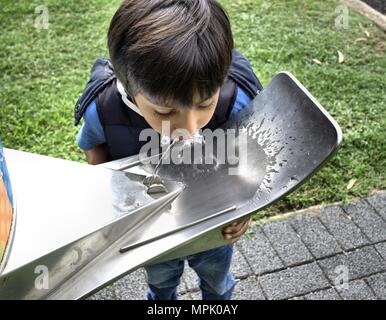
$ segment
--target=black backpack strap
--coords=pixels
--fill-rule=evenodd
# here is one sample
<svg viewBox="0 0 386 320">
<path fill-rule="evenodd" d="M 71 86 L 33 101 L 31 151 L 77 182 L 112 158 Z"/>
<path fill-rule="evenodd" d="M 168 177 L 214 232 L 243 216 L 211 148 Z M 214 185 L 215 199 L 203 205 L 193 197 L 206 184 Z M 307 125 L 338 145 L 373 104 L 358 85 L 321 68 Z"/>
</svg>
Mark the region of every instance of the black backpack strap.
<svg viewBox="0 0 386 320">
<path fill-rule="evenodd" d="M 228 74 L 221 88 L 219 100 L 216 109 L 215 113 L 210 122 L 205 126 L 212 129 L 213 129 L 224 123 L 229 117 L 237 97 L 238 91 L 237 87 L 239 87 L 246 92 L 252 100 L 263 88 L 260 82 L 253 71 L 252 67 L 246 57 L 236 50 L 232 50 L 232 62 L 228 72 Z"/>
<path fill-rule="evenodd" d="M 232 62 L 230 68 L 228 72 L 228 76 L 234 80 L 240 88 L 244 90 L 248 95 L 253 100 L 257 94 L 263 89 L 263 87 L 253 71 L 252 67 L 246 57 L 244 57 L 241 53 L 236 50 L 232 50 Z"/>
<path fill-rule="evenodd" d="M 221 117 L 224 118 L 228 119 L 230 115 L 231 111 L 236 100 L 237 94 L 237 86 L 235 82 L 232 78 L 228 77 L 227 77 L 222 87 L 221 87 L 219 99 L 219 105 L 221 112 Z"/>
<path fill-rule="evenodd" d="M 108 83 L 102 92 L 97 96 L 96 101 L 96 106 L 99 117 L 103 128 L 107 126 L 118 125 L 124 125 L 132 127 L 147 128 L 149 126 L 143 117 L 128 107 L 123 101 L 121 95 L 118 90 L 116 84 L 117 80 L 115 79 Z"/>
<path fill-rule="evenodd" d="M 85 111 L 88 106 L 93 100 L 97 98 L 98 94 L 104 90 L 109 83 L 116 78 L 113 69 L 111 62 L 109 59 L 98 58 L 95 63 L 91 71 L 90 78 L 81 96 L 78 100 L 75 106 L 74 113 L 74 124 L 78 125 Z"/>
<path fill-rule="evenodd" d="M 123 101 L 116 84 L 117 80 L 115 79 L 109 83 L 103 91 L 96 97 L 96 107 L 101 124 L 103 128 L 107 146 L 109 160 L 115 160 L 130 156 L 138 153 L 140 149 L 147 141 L 140 141 L 139 138 L 141 131 L 146 128 L 151 128 L 144 118 L 128 107 Z"/>
<path fill-rule="evenodd" d="M 233 106 L 237 96 L 237 86 L 233 79 L 227 77 L 224 82 L 220 89 L 220 93 L 215 112 L 209 122 L 204 128 L 209 128 L 213 130 L 218 127 L 222 124 L 227 120 L 228 120 Z"/>
</svg>

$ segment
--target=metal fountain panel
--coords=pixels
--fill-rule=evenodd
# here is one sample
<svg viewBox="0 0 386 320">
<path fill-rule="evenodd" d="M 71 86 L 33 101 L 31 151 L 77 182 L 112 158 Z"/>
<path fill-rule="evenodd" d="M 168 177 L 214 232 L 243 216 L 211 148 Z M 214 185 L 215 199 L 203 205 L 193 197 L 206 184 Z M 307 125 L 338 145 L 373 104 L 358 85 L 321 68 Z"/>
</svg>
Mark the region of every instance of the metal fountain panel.
<svg viewBox="0 0 386 320">
<path fill-rule="evenodd" d="M 223 128 L 246 133 L 246 139 L 242 140 L 240 134 L 233 140 L 227 134 L 225 142 L 234 143 L 240 159 L 245 159 L 234 164 L 215 162 L 211 164 L 163 166 L 159 173 L 168 192 L 148 195 L 142 181 L 156 167 L 148 161 L 140 161 L 139 155 L 104 164 L 96 167 L 8 150 L 5 150 L 18 205 L 15 238 L 6 268 L 0 278 L 0 297 L 19 298 L 76 299 L 85 297 L 143 265 L 191 254 L 225 244 L 221 231 L 225 225 L 243 218 L 270 205 L 302 184 L 324 164 L 339 147 L 342 137 L 341 131 L 337 123 L 305 88 L 290 73 L 280 73 L 274 77 L 248 108 L 226 123 Z M 38 262 L 49 266 L 51 285 L 46 291 L 35 289 L 33 272 Z M 215 144 L 212 155 L 215 160 L 223 150 Z M 230 169 L 236 170 L 237 174 L 229 174 Z"/>
<path fill-rule="evenodd" d="M 44 297 L 50 290 L 37 287 L 35 281 L 39 272 L 48 271 L 50 289 L 55 287 L 88 263 L 125 233 L 137 227 L 152 215 L 156 214 L 167 203 L 173 200 L 184 187 L 178 183 L 167 184 L 170 191 L 167 195 L 149 196 L 142 182 L 142 177 L 119 171 L 115 171 L 99 167 L 6 149 L 5 153 L 17 203 L 15 232 L 14 239 L 6 264 L 1 276 L 0 298 L 26 298 L 30 299 Z"/>
</svg>

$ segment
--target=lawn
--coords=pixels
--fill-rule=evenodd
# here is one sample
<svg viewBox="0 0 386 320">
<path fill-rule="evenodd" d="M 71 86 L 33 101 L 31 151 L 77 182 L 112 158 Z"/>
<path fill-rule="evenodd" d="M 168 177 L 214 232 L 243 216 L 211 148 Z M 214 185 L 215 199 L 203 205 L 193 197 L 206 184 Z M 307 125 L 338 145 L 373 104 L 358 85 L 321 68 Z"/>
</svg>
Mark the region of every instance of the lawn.
<svg viewBox="0 0 386 320">
<path fill-rule="evenodd" d="M 337 155 L 307 183 L 266 212 L 270 214 L 307 207 L 312 205 L 340 201 L 348 201 L 354 197 L 365 196 L 378 189 L 385 189 L 385 164 L 386 56 L 386 36 L 369 21 L 349 10 L 349 29 L 336 29 L 334 21 L 337 15 L 335 9 L 339 3 L 335 1 L 287 1 L 221 0 L 230 15 L 237 48 L 249 58 L 264 86 L 278 71 L 287 70 L 294 74 L 333 116 L 341 126 L 344 134 L 344 142 Z M 0 64 L 0 134 L 6 147 L 83 162 L 85 157 L 75 144 L 75 136 L 79 127 L 73 127 L 73 106 L 88 78 L 90 68 L 97 57 L 107 56 L 106 35 L 108 24 L 120 1 L 115 0 L 71 1 L 58 0 L 32 1 L 11 1 L 0 0 L 1 7 Z M 49 29 L 35 29 L 34 23 L 37 16 L 34 9 L 43 3 L 49 10 Z M 344 54 L 345 63 L 338 63 L 338 50 Z M 356 181 L 351 188 L 346 188 L 350 181 Z"/>
</svg>

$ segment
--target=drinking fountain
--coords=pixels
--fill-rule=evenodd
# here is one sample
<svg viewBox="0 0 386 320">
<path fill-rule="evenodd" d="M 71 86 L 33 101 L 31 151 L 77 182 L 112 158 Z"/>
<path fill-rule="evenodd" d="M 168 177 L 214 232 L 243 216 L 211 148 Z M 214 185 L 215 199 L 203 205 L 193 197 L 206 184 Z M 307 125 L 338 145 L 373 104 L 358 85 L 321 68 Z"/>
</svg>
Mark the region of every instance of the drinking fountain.
<svg viewBox="0 0 386 320">
<path fill-rule="evenodd" d="M 221 232 L 224 226 L 246 218 L 283 198 L 304 183 L 326 163 L 338 149 L 342 139 L 341 129 L 333 118 L 292 74 L 283 71 L 276 75 L 248 106 L 213 132 L 203 132 L 204 144 L 191 146 L 202 151 L 198 158 L 208 160 L 201 163 L 160 163 L 155 181 L 158 188 L 149 191 L 149 183 L 160 158 L 165 159 L 163 153 L 155 156 L 140 154 L 95 166 L 5 148 L 5 158 L 8 166 L 14 197 L 13 227 L 7 245 L 7 255 L 0 270 L 0 299 L 80 299 L 88 296 L 144 265 L 189 255 L 227 244 Z M 193 157 L 186 147 L 174 153 L 177 158 Z M 173 148 L 168 150 L 173 158 Z"/>
</svg>

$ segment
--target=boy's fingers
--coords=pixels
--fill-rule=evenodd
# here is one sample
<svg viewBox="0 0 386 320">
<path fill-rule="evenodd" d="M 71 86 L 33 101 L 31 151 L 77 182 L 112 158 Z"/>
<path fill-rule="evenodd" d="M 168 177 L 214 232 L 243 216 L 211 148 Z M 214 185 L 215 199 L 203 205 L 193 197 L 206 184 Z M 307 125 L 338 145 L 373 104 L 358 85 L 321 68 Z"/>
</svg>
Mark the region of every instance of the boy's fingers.
<svg viewBox="0 0 386 320">
<path fill-rule="evenodd" d="M 233 244 L 237 242 L 239 240 L 240 240 L 242 235 L 239 236 L 231 239 L 230 240 L 232 244 Z"/>
<path fill-rule="evenodd" d="M 236 225 L 232 224 L 233 225 L 224 228 L 224 233 L 234 233 L 239 231 L 240 229 L 245 227 L 246 224 L 248 227 L 251 220 L 250 218 L 248 219 L 243 221 L 239 223 L 236 223 Z"/>
<path fill-rule="evenodd" d="M 233 239 L 231 240 L 231 244 L 233 244 L 237 242 L 239 240 L 240 240 L 241 237 L 237 237 L 239 238 Z"/>
<path fill-rule="evenodd" d="M 241 227 L 241 225 L 238 225 L 234 227 L 227 227 L 224 229 L 224 233 L 234 233 L 238 231 Z"/>
<path fill-rule="evenodd" d="M 244 225 L 241 229 L 234 233 L 232 235 L 233 238 L 237 237 L 241 237 L 244 234 L 248 227 L 247 223 L 246 225 Z"/>
<path fill-rule="evenodd" d="M 231 240 L 240 238 L 245 232 L 250 224 L 246 223 L 240 229 L 235 232 L 230 233 L 226 233 L 224 236 L 226 239 Z"/>
</svg>

